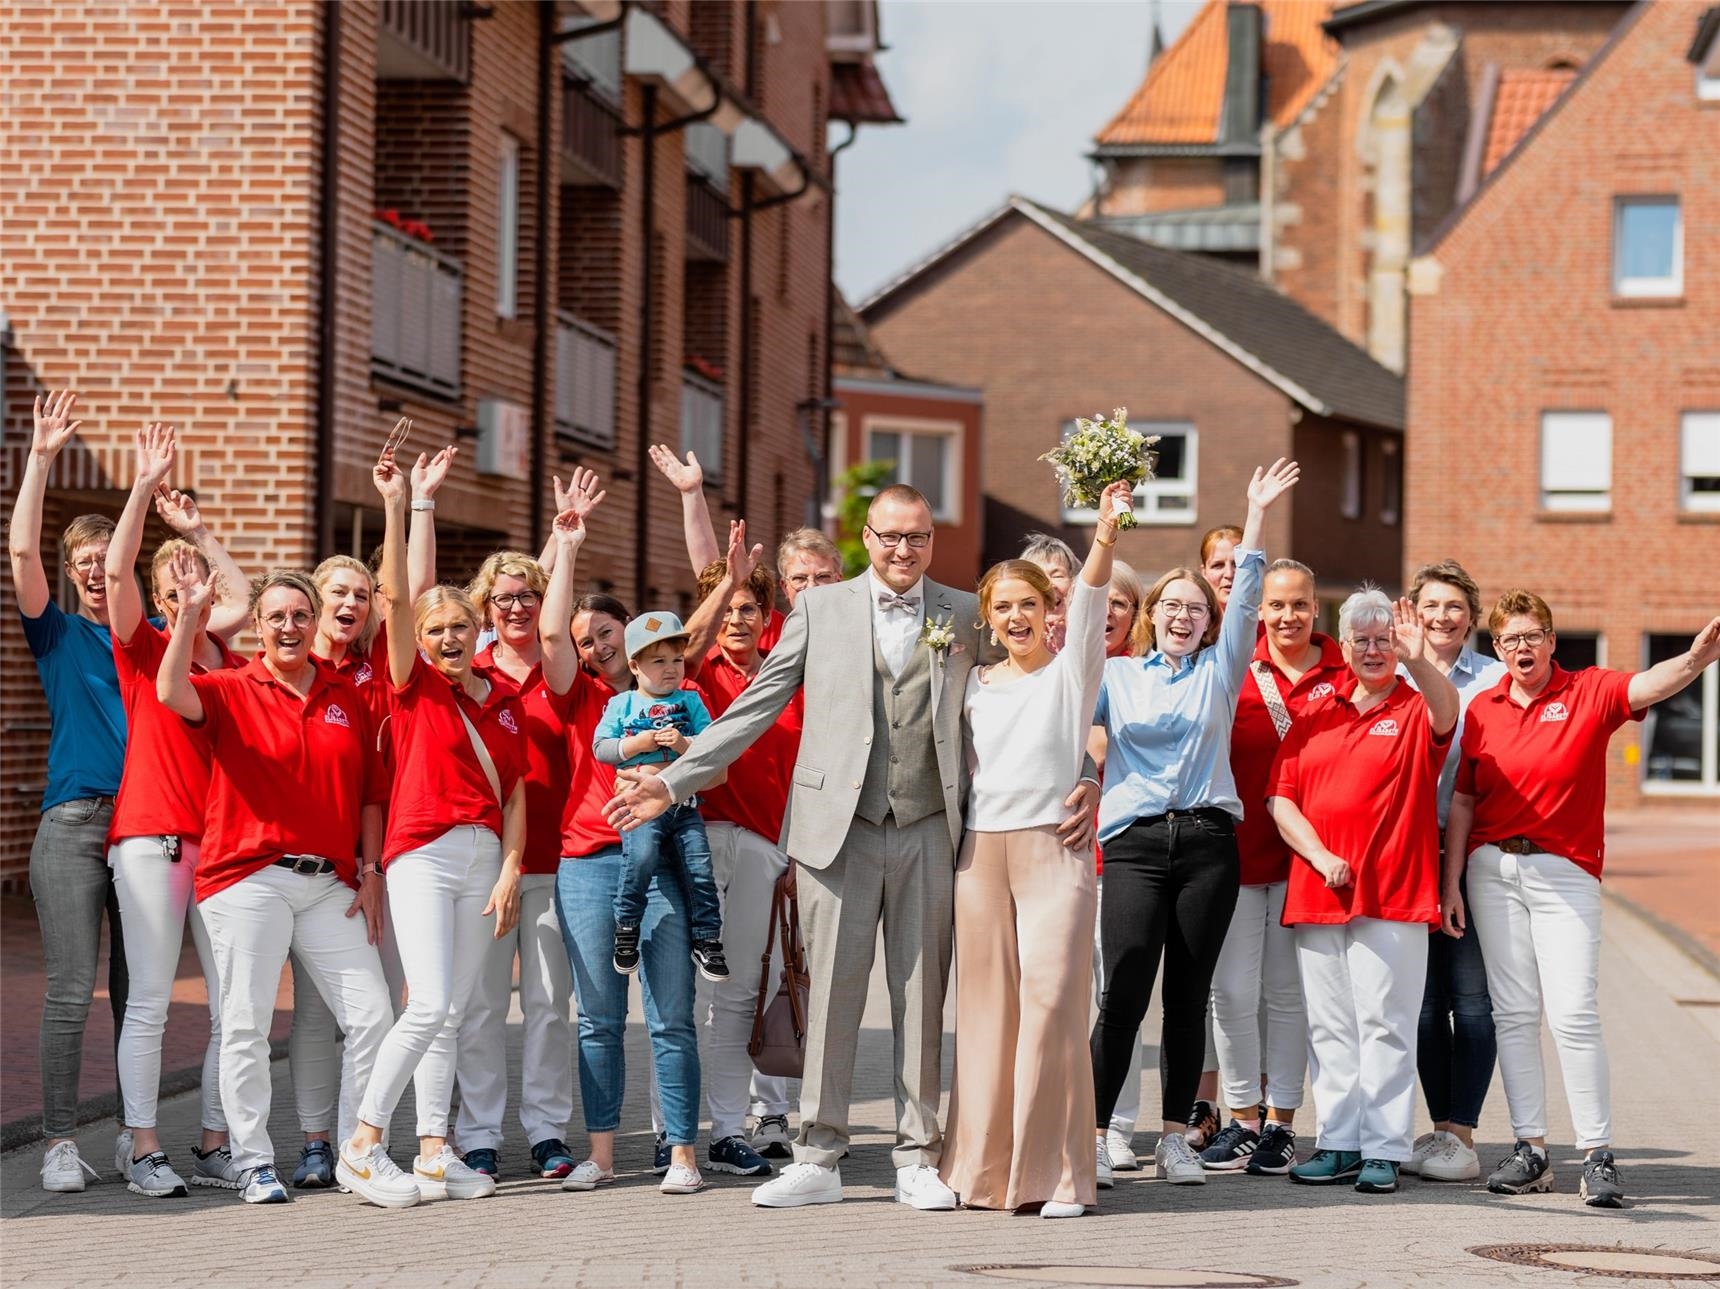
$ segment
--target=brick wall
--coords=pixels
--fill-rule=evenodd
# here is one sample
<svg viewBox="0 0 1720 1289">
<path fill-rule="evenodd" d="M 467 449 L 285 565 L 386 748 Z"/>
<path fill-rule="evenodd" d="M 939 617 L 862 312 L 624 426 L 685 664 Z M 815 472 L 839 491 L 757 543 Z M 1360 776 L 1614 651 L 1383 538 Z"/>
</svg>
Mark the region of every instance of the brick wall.
<svg viewBox="0 0 1720 1289">
<path fill-rule="evenodd" d="M 1108 163 L 1111 172 L 1101 204 L 1104 216 L 1116 216 L 1211 207 L 1225 204 L 1226 196 L 1223 159 L 1215 158 L 1137 158 Z"/>
<path fill-rule="evenodd" d="M 1464 560 L 1488 598 L 1519 584 L 1544 595 L 1567 632 L 1602 632 L 1607 664 L 1631 670 L 1641 667 L 1648 633 L 1691 635 L 1716 612 L 1713 569 L 1720 568 L 1720 517 L 1678 512 L 1679 412 L 1720 406 L 1720 307 L 1710 286 L 1720 279 L 1720 246 L 1698 232 L 1720 223 L 1720 111 L 1694 102 L 1692 68 L 1684 59 L 1700 8 L 1652 4 L 1588 80 L 1417 268 L 1411 332 L 1406 568 L 1450 554 Z M 1685 297 L 1647 305 L 1614 300 L 1610 280 L 1612 199 L 1620 193 L 1677 193 L 1683 210 Z M 1613 425 L 1612 511 L 1596 516 L 1555 516 L 1539 511 L 1539 419 L 1542 411 L 1568 408 L 1608 410 Z M 1617 734 L 1608 760 L 1613 803 L 1638 800 L 1639 726 Z"/>
</svg>

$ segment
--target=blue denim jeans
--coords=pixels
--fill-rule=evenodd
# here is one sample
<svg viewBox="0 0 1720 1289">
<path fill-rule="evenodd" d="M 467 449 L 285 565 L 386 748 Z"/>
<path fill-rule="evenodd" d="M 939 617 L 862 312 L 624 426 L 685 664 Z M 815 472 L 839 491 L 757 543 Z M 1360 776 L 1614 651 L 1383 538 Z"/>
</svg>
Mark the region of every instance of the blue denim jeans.
<svg viewBox="0 0 1720 1289">
<path fill-rule="evenodd" d="M 660 816 L 622 835 L 622 871 L 614 902 L 614 923 L 625 926 L 638 926 L 645 909 L 647 890 L 653 879 L 664 873 L 680 884 L 690 916 L 693 942 L 721 940 L 721 908 L 712 866 L 708 837 L 694 801 L 672 805 Z"/>
<path fill-rule="evenodd" d="M 556 882 L 557 913 L 571 965 L 578 1007 L 579 1079 L 587 1133 L 615 1131 L 619 1126 L 626 1081 L 624 1043 L 629 978 L 613 969 L 614 903 L 624 863 L 619 845 L 584 857 L 561 859 Z M 693 1012 L 694 979 L 686 897 L 672 874 L 661 873 L 648 884 L 640 924 L 641 988 L 668 1144 L 692 1145 L 697 1141 L 700 1094 L 700 1069 Z"/>
<path fill-rule="evenodd" d="M 1476 1128 L 1496 1062 L 1496 1046 L 1492 1006 L 1481 947 L 1471 916 L 1460 940 L 1436 932 L 1430 939 L 1425 990 L 1419 1024 L 1417 1058 L 1418 1074 L 1430 1115 L 1435 1123 L 1446 1122 Z M 1466 884 L 1460 886 L 1467 911 L 1469 899 Z"/>
</svg>

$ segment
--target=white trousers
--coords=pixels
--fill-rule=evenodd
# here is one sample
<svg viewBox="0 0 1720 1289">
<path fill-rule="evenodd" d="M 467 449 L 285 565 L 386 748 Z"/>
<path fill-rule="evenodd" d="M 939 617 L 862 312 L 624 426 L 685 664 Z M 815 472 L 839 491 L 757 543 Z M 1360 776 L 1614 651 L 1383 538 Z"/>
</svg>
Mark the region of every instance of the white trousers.
<svg viewBox="0 0 1720 1289">
<path fill-rule="evenodd" d="M 406 1007 L 383 1040 L 357 1113 L 360 1121 L 386 1129 L 409 1079 L 415 1084 L 418 1137 L 446 1137 L 459 1031 L 481 967 L 493 939 L 494 915 L 482 916 L 501 871 L 501 844 L 494 832 L 476 825 L 459 825 L 424 846 L 398 856 L 388 865 L 386 879 L 389 908 L 396 928 L 408 996 Z"/>
<path fill-rule="evenodd" d="M 513 989 L 515 958 L 519 959 L 519 999 L 524 1023 L 519 1117 L 529 1145 L 563 1137 L 573 1109 L 573 1031 L 569 1018 L 572 983 L 570 963 L 561 934 L 555 898 L 555 874 L 527 874 L 520 879 L 520 919 L 515 931 L 488 944 L 457 1038 L 456 1075 L 460 1098 L 456 1132 L 461 1151 L 501 1148 L 507 1091 L 506 1029 Z"/>
<path fill-rule="evenodd" d="M 1547 853 L 1512 855 L 1486 844 L 1471 853 L 1467 876 L 1470 915 L 1480 940 L 1492 1002 L 1500 1072 L 1516 1138 L 1546 1137 L 1548 1127 L 1541 1039 L 1542 1007 L 1558 1054 L 1578 1149 L 1611 1145 L 1610 1072 L 1598 1007 L 1598 975 L 1601 939 L 1600 881 L 1566 858 Z"/>
<path fill-rule="evenodd" d="M 234 1164 L 243 1169 L 275 1162 L 267 1127 L 272 1095 L 269 1040 L 280 977 L 290 952 L 296 953 L 346 1038 L 342 1074 L 343 1088 L 356 1089 L 366 1084 L 389 1021 L 387 987 L 376 948 L 368 942 L 363 916 L 346 917 L 354 892 L 333 875 L 307 876 L 271 865 L 207 898 L 199 905 L 207 926 L 220 981 L 221 1025 L 220 1086 Z"/>
<path fill-rule="evenodd" d="M 1234 1108 L 1255 1105 L 1260 1099 L 1260 1071 L 1266 1071 L 1266 1106 L 1289 1111 L 1301 1106 L 1307 1057 L 1307 1027 L 1293 930 L 1280 924 L 1288 883 L 1242 886 L 1215 971 L 1211 996 L 1211 1024 L 1225 1105 Z M 1265 1004 L 1264 1065 L 1259 1012 Z"/>
<path fill-rule="evenodd" d="M 1126 1138 L 1133 1136 L 1140 1110 L 1143 1045 L 1145 1041 L 1145 1022 L 1143 1021 L 1142 1042 L 1134 1046 L 1127 1074 L 1109 1122 L 1109 1131 L 1118 1133 Z M 1103 996 L 1104 984 L 1099 914 L 1096 906 L 1093 942 L 1094 1005 Z M 1103 889 L 1102 872 L 1097 883 L 1096 902 L 1102 907 Z M 1216 1068 L 1216 1064 L 1209 1061 L 1210 1068 Z"/>
<path fill-rule="evenodd" d="M 206 984 L 210 1029 L 202 1066 L 201 1127 L 223 1133 L 227 1126 L 220 1099 L 220 986 L 206 929 L 192 901 L 194 873 L 200 847 L 194 842 L 182 842 L 178 862 L 169 861 L 158 835 L 125 838 L 107 851 L 125 932 L 124 949 L 130 985 L 116 1058 L 125 1125 L 154 1129 L 157 1121 L 162 1044 L 188 916 Z"/>
<path fill-rule="evenodd" d="M 1344 925 L 1300 924 L 1294 932 L 1309 1029 L 1309 1055 L 1319 1127 L 1318 1146 L 1323 1149 L 1358 1152 L 1365 1158 L 1404 1162 L 1412 1156 L 1417 1092 L 1416 1046 L 1429 940 L 1428 925 L 1359 917 Z"/>
<path fill-rule="evenodd" d="M 730 1136 L 744 1136 L 750 1096 L 766 1107 L 761 1113 L 786 1114 L 786 1081 L 756 1074 L 748 1051 L 764 953 L 774 931 L 770 919 L 773 885 L 787 867 L 787 856 L 766 838 L 729 822 L 706 822 L 713 871 L 722 910 L 723 947 L 731 971 L 729 980 L 717 984 L 695 976 L 694 1016 L 698 1025 L 702 1079 L 711 1122 L 710 1141 L 715 1142 Z M 774 949 L 770 966 L 772 997 L 782 969 L 780 949 Z M 662 1117 L 654 1075 L 651 1090 L 654 1128 L 662 1130 Z"/>
</svg>

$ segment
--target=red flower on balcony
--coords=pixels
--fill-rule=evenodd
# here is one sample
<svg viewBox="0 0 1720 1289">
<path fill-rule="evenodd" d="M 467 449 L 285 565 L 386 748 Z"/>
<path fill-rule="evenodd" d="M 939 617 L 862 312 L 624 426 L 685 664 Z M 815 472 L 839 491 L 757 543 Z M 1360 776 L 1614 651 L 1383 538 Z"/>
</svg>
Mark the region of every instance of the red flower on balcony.
<svg viewBox="0 0 1720 1289">
<path fill-rule="evenodd" d="M 721 382 L 724 378 L 723 368 L 719 365 L 698 355 L 687 355 L 684 360 L 684 366 L 698 375 L 713 382 Z"/>
<path fill-rule="evenodd" d="M 379 208 L 373 211 L 373 218 L 394 228 L 405 236 L 429 244 L 435 240 L 428 224 L 423 221 L 403 218 L 398 209 L 392 208 Z"/>
</svg>

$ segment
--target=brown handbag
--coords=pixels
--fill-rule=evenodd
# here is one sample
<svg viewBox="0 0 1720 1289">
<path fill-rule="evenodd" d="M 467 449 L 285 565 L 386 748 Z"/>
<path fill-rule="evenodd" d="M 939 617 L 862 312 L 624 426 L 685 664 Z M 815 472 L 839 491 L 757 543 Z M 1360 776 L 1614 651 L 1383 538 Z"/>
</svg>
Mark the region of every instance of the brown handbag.
<svg viewBox="0 0 1720 1289">
<path fill-rule="evenodd" d="M 793 861 L 774 885 L 767 942 L 761 960 L 761 975 L 748 1051 L 757 1070 L 764 1075 L 798 1078 L 803 1074 L 810 983 L 800 933 Z M 771 994 L 771 957 L 776 943 L 781 945 L 784 966 L 773 998 Z"/>
</svg>

